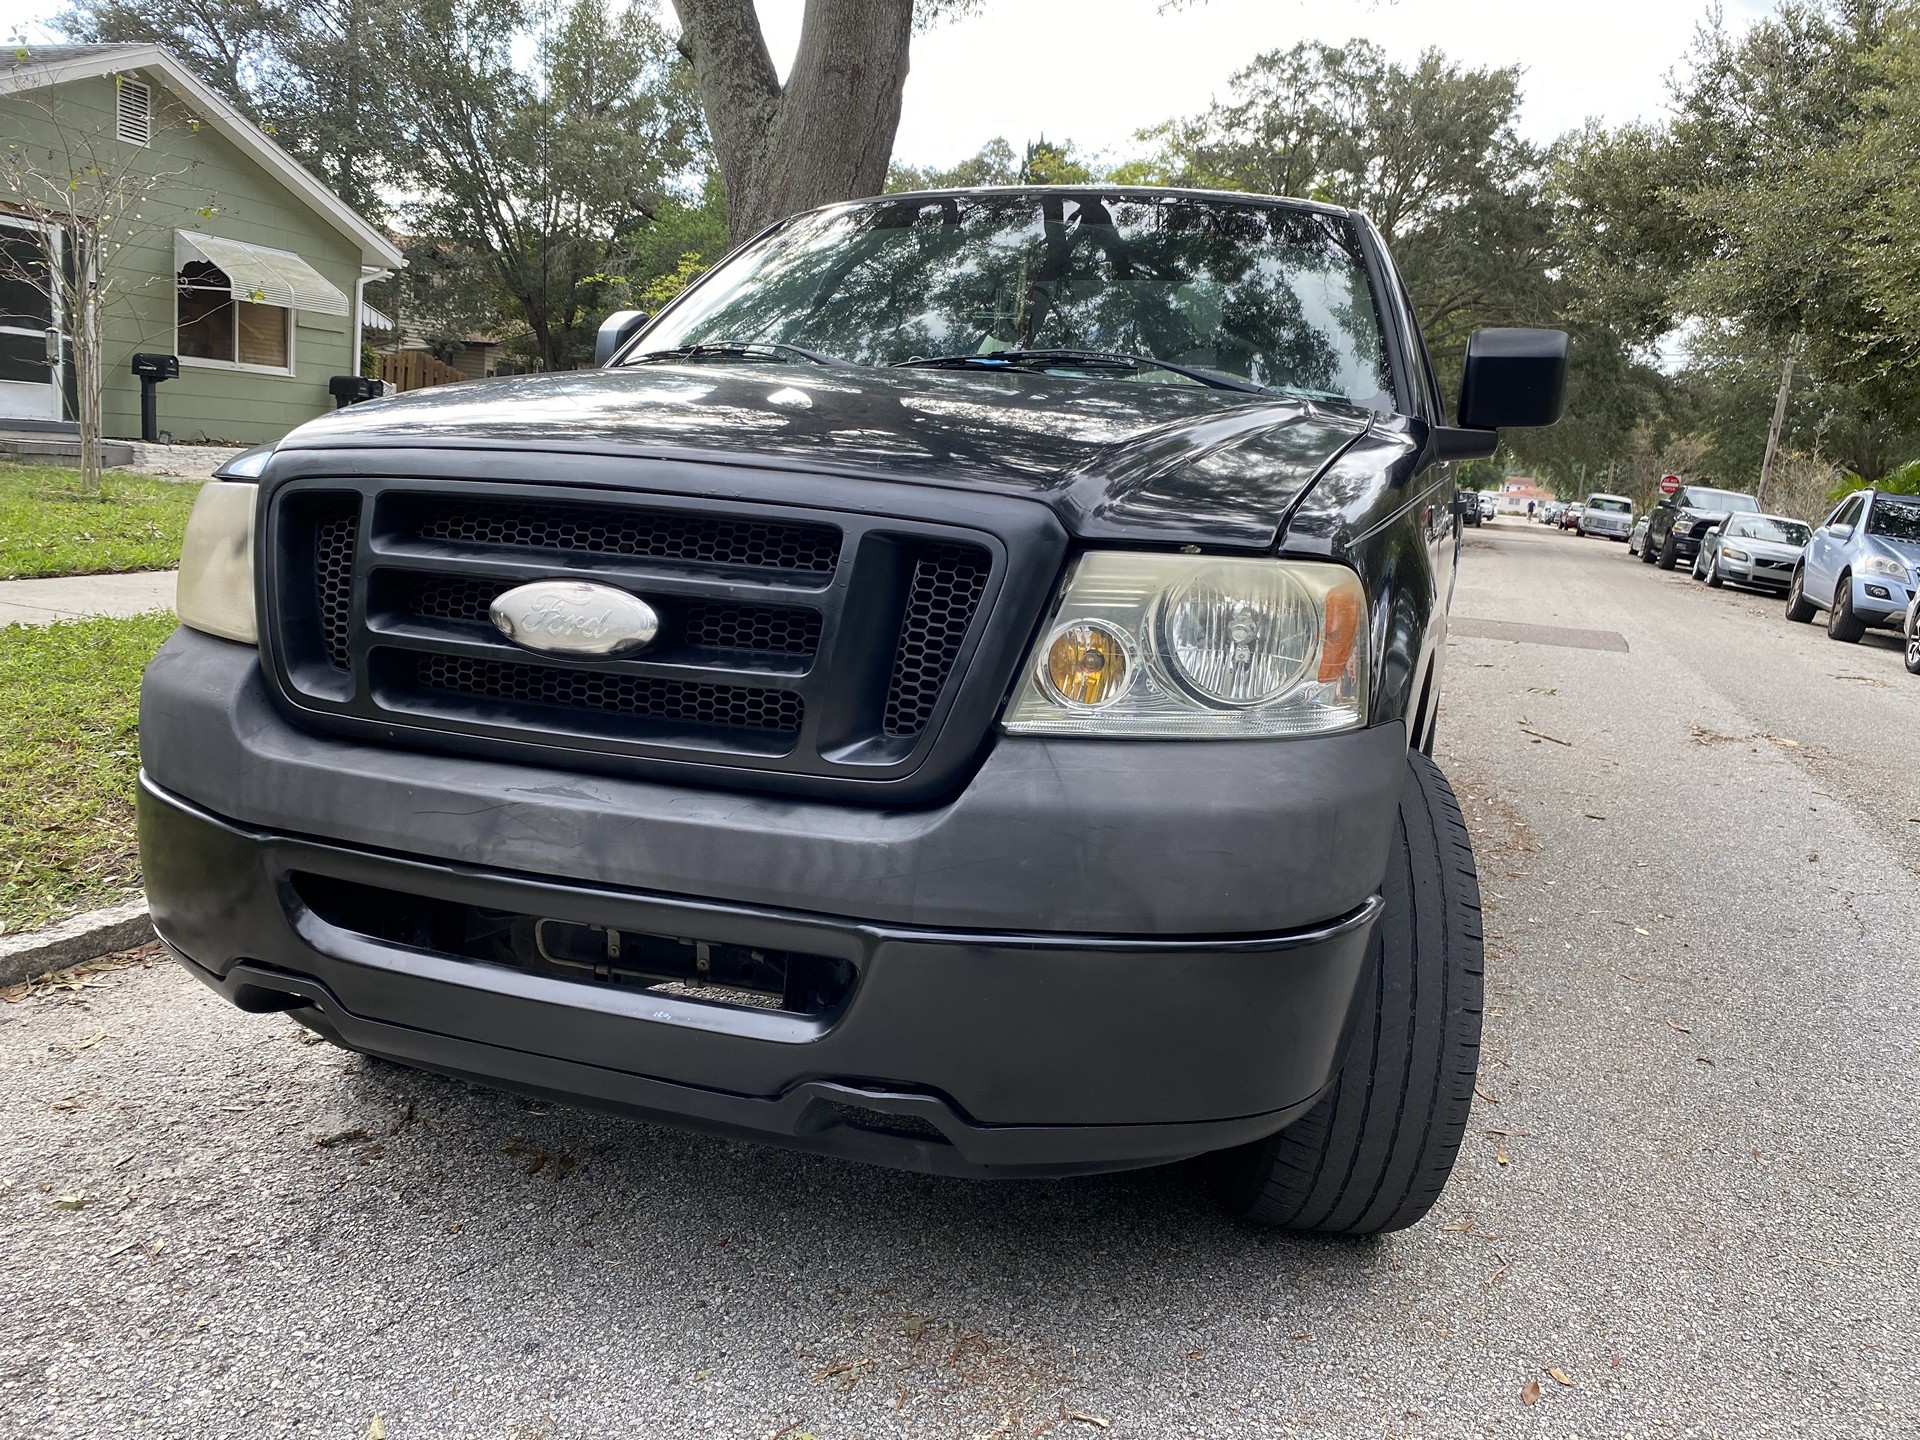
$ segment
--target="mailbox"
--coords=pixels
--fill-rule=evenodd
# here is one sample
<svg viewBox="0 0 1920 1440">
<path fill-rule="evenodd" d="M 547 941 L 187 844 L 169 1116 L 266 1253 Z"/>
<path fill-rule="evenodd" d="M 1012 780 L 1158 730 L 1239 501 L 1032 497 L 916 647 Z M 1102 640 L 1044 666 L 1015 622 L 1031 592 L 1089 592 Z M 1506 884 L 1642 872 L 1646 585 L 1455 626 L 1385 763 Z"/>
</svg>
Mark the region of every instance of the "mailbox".
<svg viewBox="0 0 1920 1440">
<path fill-rule="evenodd" d="M 330 376 L 329 391 L 336 402 L 336 408 L 343 408 L 351 404 L 380 397 L 385 393 L 385 381 L 352 374 Z"/>
<path fill-rule="evenodd" d="M 179 378 L 179 359 L 171 353 L 134 353 L 131 360 L 132 373 L 141 381 L 141 419 L 142 441 L 155 444 L 160 438 L 157 419 L 157 385 L 164 381 Z"/>
</svg>

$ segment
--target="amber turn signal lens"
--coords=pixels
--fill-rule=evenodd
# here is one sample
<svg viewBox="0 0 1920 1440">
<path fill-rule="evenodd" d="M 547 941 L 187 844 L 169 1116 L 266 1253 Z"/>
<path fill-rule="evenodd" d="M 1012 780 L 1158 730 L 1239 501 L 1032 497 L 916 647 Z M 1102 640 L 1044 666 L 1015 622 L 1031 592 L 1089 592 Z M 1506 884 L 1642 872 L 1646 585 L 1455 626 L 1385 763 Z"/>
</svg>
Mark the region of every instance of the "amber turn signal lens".
<svg viewBox="0 0 1920 1440">
<path fill-rule="evenodd" d="M 1324 599 L 1324 635 L 1318 678 L 1322 683 L 1339 681 L 1352 659 L 1355 644 L 1359 634 L 1362 605 L 1358 582 L 1349 582 L 1329 590 Z"/>
<path fill-rule="evenodd" d="M 1125 643 L 1119 634 L 1100 624 L 1081 622 L 1064 627 L 1053 639 L 1046 654 L 1045 671 L 1047 683 L 1057 698 L 1070 705 L 1096 707 L 1120 698 L 1127 687 L 1129 664 Z"/>
</svg>

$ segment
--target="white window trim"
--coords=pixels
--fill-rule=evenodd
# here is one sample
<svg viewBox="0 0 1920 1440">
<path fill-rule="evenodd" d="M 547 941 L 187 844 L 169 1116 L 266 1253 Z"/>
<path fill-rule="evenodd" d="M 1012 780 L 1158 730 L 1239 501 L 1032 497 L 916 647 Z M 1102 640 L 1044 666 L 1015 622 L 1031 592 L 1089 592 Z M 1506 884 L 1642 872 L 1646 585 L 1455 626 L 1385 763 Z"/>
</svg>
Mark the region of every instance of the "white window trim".
<svg viewBox="0 0 1920 1440">
<path fill-rule="evenodd" d="M 277 307 L 286 315 L 288 364 L 284 367 L 265 366 L 242 362 L 190 357 L 180 354 L 178 309 L 179 287 L 176 273 L 173 289 L 175 308 L 173 327 L 173 351 L 181 367 L 201 368 L 289 378 L 296 378 L 297 357 L 296 352 L 297 334 L 296 311 L 289 307 Z M 237 315 L 235 337 L 238 343 Z"/>
<path fill-rule="evenodd" d="M 151 147 L 153 120 L 152 87 L 145 82 L 123 75 L 115 77 L 115 137 L 125 143 L 147 148 Z M 126 134 L 121 113 L 122 95 L 138 91 L 143 101 L 143 116 L 146 133 L 145 138 L 136 138 Z"/>
</svg>

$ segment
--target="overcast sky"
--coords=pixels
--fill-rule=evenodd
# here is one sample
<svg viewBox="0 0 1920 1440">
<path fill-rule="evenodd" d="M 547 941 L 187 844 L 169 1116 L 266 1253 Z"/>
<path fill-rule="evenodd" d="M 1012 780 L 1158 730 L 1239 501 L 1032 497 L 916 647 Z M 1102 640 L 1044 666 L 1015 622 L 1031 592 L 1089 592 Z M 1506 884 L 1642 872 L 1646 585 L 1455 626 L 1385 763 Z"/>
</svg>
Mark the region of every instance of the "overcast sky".
<svg viewBox="0 0 1920 1440">
<path fill-rule="evenodd" d="M 1465 65 L 1525 67 L 1523 132 L 1543 143 L 1593 117 L 1615 122 L 1661 114 L 1666 98 L 1665 80 L 1709 12 L 1708 0 L 1323 0 L 1209 0 L 1162 14 L 1162 0 L 987 0 L 976 16 L 917 38 L 894 158 L 912 165 L 951 165 L 1000 135 L 1018 147 L 1043 134 L 1117 161 L 1134 152 L 1133 131 L 1175 115 L 1199 112 L 1254 55 L 1312 38 L 1336 43 L 1364 35 L 1404 61 L 1433 46 Z M 804 0 L 756 0 L 774 57 L 785 68 L 795 47 Z M 1738 27 L 1773 6 L 1750 0 L 1725 0 L 1727 22 Z"/>
</svg>

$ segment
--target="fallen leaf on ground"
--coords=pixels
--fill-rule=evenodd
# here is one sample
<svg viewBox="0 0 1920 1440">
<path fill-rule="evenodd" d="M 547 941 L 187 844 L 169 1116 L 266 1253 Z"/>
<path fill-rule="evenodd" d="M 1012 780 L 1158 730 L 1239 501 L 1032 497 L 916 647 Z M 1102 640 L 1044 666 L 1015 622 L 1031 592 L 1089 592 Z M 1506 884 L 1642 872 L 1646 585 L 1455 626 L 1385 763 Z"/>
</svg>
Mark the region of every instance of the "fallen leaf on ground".
<svg viewBox="0 0 1920 1440">
<path fill-rule="evenodd" d="M 343 1144 L 352 1143 L 371 1139 L 370 1131 L 362 1127 L 355 1127 L 316 1137 L 314 1143 L 321 1148 L 330 1148 Z"/>
<path fill-rule="evenodd" d="M 1635 933 L 1639 935 L 1646 936 L 1650 935 L 1650 931 L 1642 927 L 1633 927 Z"/>
<path fill-rule="evenodd" d="M 365 1434 L 364 1440 L 387 1440 L 388 1432 L 383 1420 L 377 1413 L 372 1418 Z"/>
<path fill-rule="evenodd" d="M 1477 1083 L 1474 1086 L 1474 1093 L 1489 1104 L 1500 1104 L 1499 1099 L 1487 1091 Z"/>
<path fill-rule="evenodd" d="M 95 1034 L 73 1045 L 71 1049 L 77 1052 L 91 1048 L 108 1038 L 108 1033 L 103 1031 Z"/>
<path fill-rule="evenodd" d="M 1575 1383 L 1563 1370 L 1553 1367 L 1548 1367 L 1548 1373 L 1555 1382 L 1563 1386 L 1572 1387 Z"/>
<path fill-rule="evenodd" d="M 1502 1166 L 1507 1166 L 1510 1162 L 1510 1158 L 1506 1149 L 1502 1146 L 1497 1146 L 1495 1154 L 1496 1163 Z"/>
<path fill-rule="evenodd" d="M 818 1381 L 844 1374 L 870 1364 L 869 1357 L 862 1357 L 858 1359 L 840 1363 L 823 1369 L 812 1376 L 813 1381 Z"/>
<path fill-rule="evenodd" d="M 1442 1232 L 1464 1233 L 1473 1229 L 1476 1223 L 1472 1218 L 1448 1222 L 1437 1228 Z"/>
<path fill-rule="evenodd" d="M 1073 1412 L 1068 1415 L 1068 1420 L 1090 1425 L 1103 1430 L 1111 1430 L 1111 1422 L 1106 1419 L 1082 1412 Z"/>
<path fill-rule="evenodd" d="M 1691 1028 L 1680 1024 L 1669 1018 L 1666 1023 L 1670 1029 L 1678 1033 L 1687 1034 L 1692 1034 Z"/>
<path fill-rule="evenodd" d="M 1539 1400 L 1541 1393 L 1541 1388 L 1537 1381 L 1529 1381 L 1522 1389 L 1520 1393 L 1521 1403 L 1526 1406 L 1532 1406 Z"/>
<path fill-rule="evenodd" d="M 88 1202 L 89 1197 L 84 1192 L 77 1192 L 70 1194 L 56 1196 L 52 1203 L 54 1208 L 69 1211 L 76 1211 L 84 1207 Z"/>
</svg>

